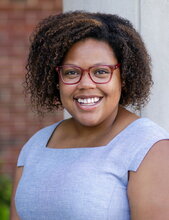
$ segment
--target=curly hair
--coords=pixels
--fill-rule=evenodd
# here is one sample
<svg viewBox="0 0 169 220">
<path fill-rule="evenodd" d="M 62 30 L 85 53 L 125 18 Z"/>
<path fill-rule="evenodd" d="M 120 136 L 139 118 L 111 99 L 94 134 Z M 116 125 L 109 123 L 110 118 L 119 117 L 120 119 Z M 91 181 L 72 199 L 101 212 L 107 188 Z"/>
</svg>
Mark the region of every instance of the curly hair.
<svg viewBox="0 0 169 220">
<path fill-rule="evenodd" d="M 31 41 L 30 51 L 26 68 L 27 70 L 25 82 L 25 90 L 27 94 L 30 94 L 32 105 L 40 112 L 52 111 L 52 110 L 60 108 L 62 106 L 60 98 L 59 90 L 57 86 L 59 78 L 55 67 L 61 65 L 66 54 L 73 44 L 83 39 L 92 38 L 102 41 L 107 42 L 114 51 L 119 63 L 121 63 L 120 69 L 122 84 L 122 90 L 120 102 L 121 106 L 126 106 L 130 105 L 137 109 L 139 109 L 147 103 L 150 92 L 151 85 L 153 84 L 151 74 L 151 60 L 140 36 L 129 21 L 116 15 L 100 13 L 93 13 L 82 11 L 74 11 L 50 16 L 39 23 L 32 36 Z"/>
</svg>

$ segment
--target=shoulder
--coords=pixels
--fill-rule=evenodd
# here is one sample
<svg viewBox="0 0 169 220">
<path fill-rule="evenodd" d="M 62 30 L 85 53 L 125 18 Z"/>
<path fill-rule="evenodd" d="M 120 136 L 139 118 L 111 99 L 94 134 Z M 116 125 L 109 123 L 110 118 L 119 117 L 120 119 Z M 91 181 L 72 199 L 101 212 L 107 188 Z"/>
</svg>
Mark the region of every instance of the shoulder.
<svg viewBox="0 0 169 220">
<path fill-rule="evenodd" d="M 164 137 L 169 135 L 169 133 L 163 128 L 151 120 L 147 118 L 140 118 L 135 121 L 136 123 L 134 124 L 134 128 L 135 132 L 136 132 L 142 135 L 142 133 L 145 137 L 145 138 L 149 136 L 150 137 Z"/>
<path fill-rule="evenodd" d="M 150 171 L 155 170 L 157 174 L 160 169 L 159 175 L 160 174 L 167 170 L 165 169 L 164 168 L 165 166 L 169 172 L 169 143 L 169 139 L 162 139 L 164 140 L 160 140 L 153 145 L 147 153 L 144 159 L 138 169 L 137 172 L 132 172 L 133 174 L 131 175 L 135 176 L 142 175 L 143 173 L 144 177 Z M 169 173 L 168 171 L 168 176 L 169 174 Z M 162 168 L 163 166 L 163 169 Z"/>
<path fill-rule="evenodd" d="M 147 178 L 151 178 L 154 174 L 155 179 L 157 180 L 159 176 L 167 177 L 168 176 L 169 178 L 169 139 L 165 139 L 157 142 L 151 147 L 149 151 L 146 155 L 138 170 L 135 174 L 138 175 L 144 175 L 144 180 L 147 176 Z"/>
<path fill-rule="evenodd" d="M 38 146 L 46 144 L 52 134 L 57 126 L 62 122 L 60 121 L 58 122 L 53 124 L 45 127 L 37 131 L 33 136 L 28 139 L 28 140 L 24 145 L 22 149 L 22 151 L 26 151 L 35 146 L 38 145 Z"/>
<path fill-rule="evenodd" d="M 169 133 L 164 129 L 152 121 L 147 118 L 140 118 L 130 125 L 130 127 L 128 130 L 128 142 L 130 153 L 130 162 L 128 169 L 131 171 L 135 171 L 137 170 L 144 159 L 146 155 L 155 144 L 162 141 L 163 140 L 169 139 Z"/>
<path fill-rule="evenodd" d="M 138 220 L 147 219 L 153 220 L 160 219 L 169 219 L 169 188 L 168 190 L 169 182 L 169 140 L 160 140 L 154 144 L 147 154 L 136 172 L 130 172 L 130 176 L 129 180 L 128 189 L 129 200 L 132 212 L 133 218 Z M 147 216 L 152 216 L 150 218 Z"/>
<path fill-rule="evenodd" d="M 29 142 L 33 143 L 32 142 L 40 141 L 40 142 L 42 141 L 43 142 L 50 137 L 55 129 L 61 122 L 60 120 L 59 122 L 57 122 L 51 125 L 45 127 L 39 130 L 29 139 L 27 143 Z"/>
<path fill-rule="evenodd" d="M 30 154 L 31 153 L 36 152 L 42 145 L 46 145 L 53 132 L 57 126 L 58 126 L 60 122 L 58 122 L 43 128 L 36 132 L 24 145 L 21 150 L 19 155 L 18 160 L 17 166 L 22 166 L 26 163 L 25 162 Z"/>
</svg>

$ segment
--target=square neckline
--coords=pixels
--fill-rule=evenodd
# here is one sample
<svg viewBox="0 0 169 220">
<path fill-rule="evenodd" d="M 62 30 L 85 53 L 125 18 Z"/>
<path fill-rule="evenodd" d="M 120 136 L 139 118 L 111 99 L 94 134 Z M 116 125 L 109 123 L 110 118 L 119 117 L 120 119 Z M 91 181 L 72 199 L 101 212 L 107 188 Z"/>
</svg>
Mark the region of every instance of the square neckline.
<svg viewBox="0 0 169 220">
<path fill-rule="evenodd" d="M 122 134 L 124 134 L 136 124 L 140 122 L 141 121 L 148 120 L 148 119 L 144 117 L 141 117 L 133 121 L 129 124 L 122 130 L 112 139 L 105 145 L 96 146 L 86 147 L 72 147 L 68 148 L 70 147 L 62 148 L 54 148 L 48 147 L 48 144 L 52 136 L 56 130 L 63 121 L 64 121 L 66 120 L 62 120 L 58 122 L 57 122 L 54 124 L 53 125 L 51 133 L 50 132 L 49 136 L 45 142 L 45 144 L 43 146 L 44 149 L 49 151 L 66 150 L 73 150 L 78 149 L 76 150 L 85 149 L 94 149 L 98 148 L 103 149 L 110 146 L 110 145 L 118 140 L 124 135 Z"/>
</svg>

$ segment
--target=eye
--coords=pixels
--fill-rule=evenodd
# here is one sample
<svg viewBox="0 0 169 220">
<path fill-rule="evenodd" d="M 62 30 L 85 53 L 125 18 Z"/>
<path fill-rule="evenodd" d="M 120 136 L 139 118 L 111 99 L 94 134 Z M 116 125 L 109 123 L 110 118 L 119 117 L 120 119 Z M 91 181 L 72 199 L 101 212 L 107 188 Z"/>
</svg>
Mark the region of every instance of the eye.
<svg viewBox="0 0 169 220">
<path fill-rule="evenodd" d="M 64 73 L 64 75 L 78 75 L 79 74 L 77 70 L 65 70 Z"/>
<path fill-rule="evenodd" d="M 96 71 L 95 69 L 95 74 L 109 74 L 109 71 L 105 69 L 97 69 Z"/>
<path fill-rule="evenodd" d="M 62 71 L 63 77 L 66 78 L 64 77 L 69 78 L 75 78 L 80 76 L 80 71 L 78 69 L 72 68 L 64 68 Z"/>
<path fill-rule="evenodd" d="M 93 71 L 92 72 L 94 76 L 100 78 L 104 78 L 109 77 L 109 76 L 111 73 L 111 69 L 107 67 L 104 67 L 100 66 L 102 67 L 93 68 Z"/>
</svg>

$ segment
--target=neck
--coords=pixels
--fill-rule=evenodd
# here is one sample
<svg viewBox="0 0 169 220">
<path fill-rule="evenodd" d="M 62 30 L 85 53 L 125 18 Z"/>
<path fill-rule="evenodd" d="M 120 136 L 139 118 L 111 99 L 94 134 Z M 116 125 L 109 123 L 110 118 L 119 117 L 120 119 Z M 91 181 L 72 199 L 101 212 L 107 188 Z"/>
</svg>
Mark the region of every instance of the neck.
<svg viewBox="0 0 169 220">
<path fill-rule="evenodd" d="M 86 126 L 82 124 L 81 124 L 76 120 L 73 118 L 71 119 L 74 129 L 73 129 L 76 133 L 78 135 L 85 137 L 94 136 L 92 135 L 97 134 L 98 137 L 99 133 L 101 135 L 108 134 L 116 125 L 118 121 L 119 117 L 120 116 L 122 111 L 123 111 L 121 107 L 117 107 L 112 115 L 99 124 L 95 126 Z"/>
</svg>

